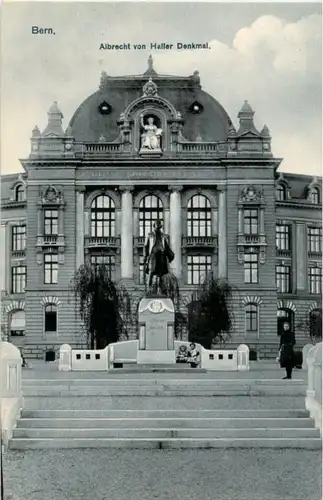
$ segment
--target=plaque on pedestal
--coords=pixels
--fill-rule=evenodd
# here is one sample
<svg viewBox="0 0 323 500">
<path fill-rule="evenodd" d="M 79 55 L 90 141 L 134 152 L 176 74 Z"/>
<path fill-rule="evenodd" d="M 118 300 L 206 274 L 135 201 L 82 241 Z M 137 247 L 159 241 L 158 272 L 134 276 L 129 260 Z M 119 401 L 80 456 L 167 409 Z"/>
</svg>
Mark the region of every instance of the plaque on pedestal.
<svg viewBox="0 0 323 500">
<path fill-rule="evenodd" d="M 163 296 L 153 296 L 143 298 L 139 305 L 139 343 L 137 359 L 137 364 L 175 364 L 176 360 L 175 354 L 174 337 L 174 322 L 175 316 L 173 303 L 171 299 Z"/>
</svg>

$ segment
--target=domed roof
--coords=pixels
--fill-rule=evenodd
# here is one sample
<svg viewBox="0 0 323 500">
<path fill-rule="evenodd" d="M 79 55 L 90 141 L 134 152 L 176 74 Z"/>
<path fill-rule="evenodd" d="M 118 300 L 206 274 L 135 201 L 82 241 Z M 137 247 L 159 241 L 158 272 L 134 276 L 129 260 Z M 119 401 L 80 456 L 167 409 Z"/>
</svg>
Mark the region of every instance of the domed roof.
<svg viewBox="0 0 323 500">
<path fill-rule="evenodd" d="M 129 104 L 143 95 L 143 87 L 151 75 L 158 88 L 158 95 L 169 101 L 182 116 L 184 123 L 182 134 L 189 141 L 223 141 L 227 139 L 229 128 L 231 121 L 223 107 L 210 95 L 201 89 L 198 71 L 188 77 L 176 77 L 157 74 L 150 63 L 149 69 L 143 75 L 115 77 L 110 77 L 102 73 L 100 89 L 85 100 L 76 111 L 69 124 L 71 134 L 78 142 L 97 142 L 103 136 L 108 142 L 116 140 L 120 132 L 117 121 Z"/>
</svg>

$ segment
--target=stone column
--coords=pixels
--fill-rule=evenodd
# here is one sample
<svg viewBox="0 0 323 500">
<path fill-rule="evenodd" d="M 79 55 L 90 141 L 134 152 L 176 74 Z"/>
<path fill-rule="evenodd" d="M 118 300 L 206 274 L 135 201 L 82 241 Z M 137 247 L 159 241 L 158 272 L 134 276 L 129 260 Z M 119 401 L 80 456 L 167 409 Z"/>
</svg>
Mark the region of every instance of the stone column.
<svg viewBox="0 0 323 500">
<path fill-rule="evenodd" d="M 37 236 L 39 236 L 43 234 L 44 233 L 43 228 L 42 218 L 43 212 L 42 208 L 39 206 L 38 205 L 37 212 Z"/>
<path fill-rule="evenodd" d="M 243 224 L 244 224 L 243 217 L 243 209 L 244 208 L 240 207 L 238 209 L 238 234 L 240 235 L 244 233 L 244 229 Z"/>
<path fill-rule="evenodd" d="M 306 225 L 303 223 L 296 223 L 296 281 L 297 291 L 303 291 L 307 289 L 307 260 L 306 229 Z"/>
<path fill-rule="evenodd" d="M 63 206 L 59 206 L 58 211 L 58 235 L 64 235 L 64 208 Z M 84 228 L 83 231 L 84 233 Z M 83 218 L 84 220 L 84 217 Z"/>
<path fill-rule="evenodd" d="M 121 279 L 133 279 L 133 213 L 132 215 L 133 200 L 132 193 L 133 187 L 129 186 L 122 186 L 119 188 L 122 193 L 122 200 L 121 223 Z"/>
<path fill-rule="evenodd" d="M 212 225 L 211 236 L 214 236 L 218 234 L 218 209 L 213 209 L 212 212 Z"/>
<path fill-rule="evenodd" d="M 163 212 L 164 222 L 163 227 L 164 225 L 164 232 L 165 234 L 169 234 L 169 226 L 170 214 L 169 209 L 165 208 Z"/>
<path fill-rule="evenodd" d="M 84 264 L 84 197 L 85 187 L 78 187 L 76 193 L 76 269 L 77 269 Z M 64 214 L 61 212 L 61 216 Z"/>
<path fill-rule="evenodd" d="M 227 199 L 226 190 L 222 189 L 223 190 L 219 190 L 219 202 L 218 239 L 218 277 L 226 279 L 227 277 Z"/>
<path fill-rule="evenodd" d="M 182 241 L 181 218 L 181 198 L 180 191 L 182 190 L 182 186 L 168 186 L 171 191 L 170 198 L 169 221 L 170 237 L 170 241 L 171 247 L 175 255 L 175 257 L 172 263 L 171 267 L 175 275 L 178 279 L 181 277 L 182 267 Z"/>
<path fill-rule="evenodd" d="M 259 228 L 259 232 L 261 235 L 265 234 L 264 216 L 264 208 L 261 207 L 260 210 L 260 217 Z"/>
</svg>

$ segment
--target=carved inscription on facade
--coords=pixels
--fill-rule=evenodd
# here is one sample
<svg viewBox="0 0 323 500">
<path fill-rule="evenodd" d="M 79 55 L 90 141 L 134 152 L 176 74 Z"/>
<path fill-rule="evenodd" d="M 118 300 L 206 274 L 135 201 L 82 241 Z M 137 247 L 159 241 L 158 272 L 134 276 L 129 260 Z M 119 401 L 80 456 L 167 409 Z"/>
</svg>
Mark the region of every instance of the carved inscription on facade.
<svg viewBox="0 0 323 500">
<path fill-rule="evenodd" d="M 77 177 L 81 179 L 86 179 L 90 180 L 95 179 L 119 180 L 123 179 L 136 180 L 155 180 L 178 179 L 206 179 L 215 178 L 217 172 L 213 169 L 185 170 L 175 168 L 171 170 L 163 170 L 159 169 L 153 170 L 142 170 L 138 171 L 134 170 L 125 170 L 121 169 L 109 170 L 111 169 L 97 171 L 81 171 L 77 173 Z"/>
</svg>

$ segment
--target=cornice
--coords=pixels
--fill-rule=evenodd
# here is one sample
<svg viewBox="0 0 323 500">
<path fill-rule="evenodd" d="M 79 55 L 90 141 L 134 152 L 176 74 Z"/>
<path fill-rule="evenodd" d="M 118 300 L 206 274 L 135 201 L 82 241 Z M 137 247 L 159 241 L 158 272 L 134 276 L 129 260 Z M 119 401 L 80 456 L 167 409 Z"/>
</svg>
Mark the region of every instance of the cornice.
<svg viewBox="0 0 323 500">
<path fill-rule="evenodd" d="M 50 168 L 54 168 L 61 164 L 65 168 L 71 168 L 84 167 L 96 165 L 103 166 L 133 166 L 138 164 L 142 167 L 155 165 L 168 167 L 181 166 L 206 166 L 230 168 L 232 166 L 247 166 L 255 168 L 274 167 L 281 161 L 280 159 L 266 158 L 233 158 L 221 157 L 218 155 L 196 158 L 196 156 L 181 155 L 181 157 L 177 157 L 175 152 L 174 156 L 169 155 L 158 158 L 144 158 L 131 155 L 120 155 L 113 157 L 108 156 L 92 158 L 90 157 L 64 158 L 37 158 L 20 160 L 22 164 L 28 167 L 37 167 L 43 165 Z"/>
<path fill-rule="evenodd" d="M 297 201 L 299 200 L 291 200 L 277 201 L 276 199 L 275 204 L 277 206 L 292 208 L 300 208 L 304 209 L 304 208 L 308 209 L 310 208 L 311 209 L 322 210 L 322 204 L 314 204 L 310 202 L 304 202 L 303 200 Z"/>
</svg>

